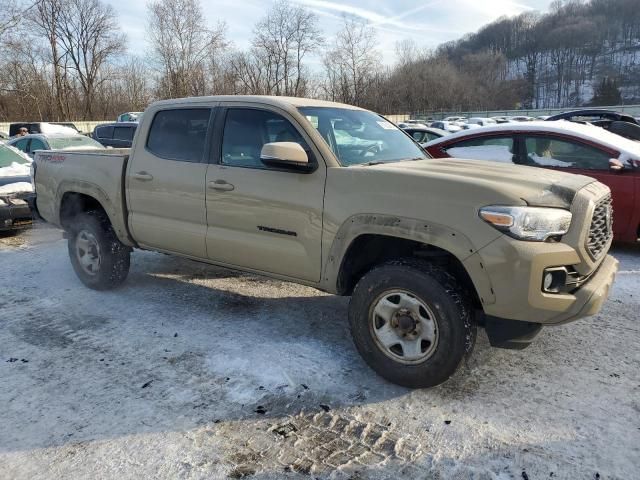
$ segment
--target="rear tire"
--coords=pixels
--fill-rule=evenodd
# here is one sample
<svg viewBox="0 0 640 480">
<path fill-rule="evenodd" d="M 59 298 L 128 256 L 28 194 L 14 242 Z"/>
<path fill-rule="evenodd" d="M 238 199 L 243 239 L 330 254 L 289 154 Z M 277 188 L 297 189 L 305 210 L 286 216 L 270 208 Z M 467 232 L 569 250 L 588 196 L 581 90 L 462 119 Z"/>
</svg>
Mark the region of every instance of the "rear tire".
<svg viewBox="0 0 640 480">
<path fill-rule="evenodd" d="M 470 301 L 457 279 L 442 267 L 420 260 L 409 259 L 389 262 L 376 267 L 362 277 L 355 288 L 349 306 L 349 319 L 354 342 L 359 352 L 370 367 L 385 379 L 402 386 L 413 388 L 433 387 L 449 379 L 460 366 L 466 354 L 472 352 L 476 336 L 476 326 L 473 320 Z"/>
<path fill-rule="evenodd" d="M 102 212 L 93 211 L 77 215 L 68 229 L 68 250 L 70 259 L 75 272 L 79 278 L 87 287 L 97 290 L 105 290 L 114 288 L 123 283 L 128 275 L 130 264 L 130 248 L 121 243 L 114 232 L 106 215 Z"/>
</svg>

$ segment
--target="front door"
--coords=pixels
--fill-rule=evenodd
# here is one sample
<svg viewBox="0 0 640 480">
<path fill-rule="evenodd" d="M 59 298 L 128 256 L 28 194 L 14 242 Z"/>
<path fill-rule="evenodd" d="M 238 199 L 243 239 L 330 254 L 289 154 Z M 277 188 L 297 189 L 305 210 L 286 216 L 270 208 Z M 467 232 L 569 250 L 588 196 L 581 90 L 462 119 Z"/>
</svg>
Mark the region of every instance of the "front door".
<svg viewBox="0 0 640 480">
<path fill-rule="evenodd" d="M 154 116 L 150 126 L 142 132 L 127 170 L 127 185 L 129 217 L 129 225 L 134 237 L 141 246 L 178 253 L 200 258 L 206 258 L 205 234 L 206 230 L 205 179 L 206 178 L 210 118 L 212 114 L 211 108 L 190 107 L 186 108 L 170 108 L 148 113 Z"/>
<path fill-rule="evenodd" d="M 210 259 L 217 262 L 313 282 L 319 281 L 321 272 L 321 247 L 323 202 L 326 173 L 326 166 L 315 149 L 311 148 L 311 141 L 286 113 L 267 107 L 263 108 L 228 106 L 216 127 L 224 129 L 212 155 L 213 162 L 207 172 L 207 251 Z M 268 167 L 260 161 L 261 146 L 270 142 L 298 142 L 306 150 L 316 169 L 310 173 Z"/>
</svg>

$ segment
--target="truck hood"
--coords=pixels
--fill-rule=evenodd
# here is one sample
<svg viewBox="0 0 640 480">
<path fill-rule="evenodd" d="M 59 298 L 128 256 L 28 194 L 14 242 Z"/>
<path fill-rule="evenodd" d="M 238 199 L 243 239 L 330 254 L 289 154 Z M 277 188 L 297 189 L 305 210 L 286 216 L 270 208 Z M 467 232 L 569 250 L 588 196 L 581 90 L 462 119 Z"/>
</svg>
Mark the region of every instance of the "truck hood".
<svg viewBox="0 0 640 480">
<path fill-rule="evenodd" d="M 585 186 L 596 181 L 590 177 L 541 168 L 506 164 L 488 161 L 471 160 L 447 158 L 382 164 L 362 168 L 374 168 L 384 170 L 392 174 L 418 176 L 441 177 L 451 181 L 458 179 L 465 182 L 480 182 L 509 193 L 515 198 L 519 198 L 531 206 L 539 206 L 556 207 L 569 209 L 576 193 Z"/>
</svg>

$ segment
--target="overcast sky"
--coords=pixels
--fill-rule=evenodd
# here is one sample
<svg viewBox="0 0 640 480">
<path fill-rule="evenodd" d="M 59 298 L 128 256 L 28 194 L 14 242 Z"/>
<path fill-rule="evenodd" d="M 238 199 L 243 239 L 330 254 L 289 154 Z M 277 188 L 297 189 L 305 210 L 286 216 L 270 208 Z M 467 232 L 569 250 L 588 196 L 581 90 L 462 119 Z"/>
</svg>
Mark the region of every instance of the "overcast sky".
<svg viewBox="0 0 640 480">
<path fill-rule="evenodd" d="M 375 28 L 384 62 L 390 65 L 394 60 L 394 47 L 397 41 L 407 38 L 413 39 L 418 45 L 431 48 L 443 42 L 456 39 L 503 15 L 514 15 L 531 10 L 546 11 L 552 0 L 334 0 L 289 0 L 307 7 L 318 15 L 320 24 L 328 40 L 340 27 L 343 14 L 354 16 L 367 21 Z M 246 49 L 249 45 L 254 25 L 265 14 L 271 2 L 267 0 L 201 0 L 204 12 L 212 25 L 220 21 L 226 21 L 228 37 L 236 48 Z M 130 53 L 142 55 L 147 47 L 145 37 L 146 15 L 146 0 L 105 0 L 116 8 L 124 31 L 128 36 Z"/>
</svg>

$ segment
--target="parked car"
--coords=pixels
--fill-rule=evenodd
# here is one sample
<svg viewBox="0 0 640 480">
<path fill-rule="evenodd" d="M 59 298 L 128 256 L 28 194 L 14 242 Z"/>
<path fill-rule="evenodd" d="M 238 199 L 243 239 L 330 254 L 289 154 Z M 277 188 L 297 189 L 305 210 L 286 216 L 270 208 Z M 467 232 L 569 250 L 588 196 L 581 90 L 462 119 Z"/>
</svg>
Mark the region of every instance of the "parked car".
<svg viewBox="0 0 640 480">
<path fill-rule="evenodd" d="M 402 129 L 414 139 L 414 140 L 422 145 L 427 143 L 438 138 L 448 135 L 449 132 L 435 128 L 427 127 L 421 127 L 414 126 Z"/>
<path fill-rule="evenodd" d="M 497 123 L 495 119 L 490 118 L 478 117 L 472 117 L 466 122 L 469 124 L 476 124 L 481 126 L 494 125 Z"/>
<path fill-rule="evenodd" d="M 467 121 L 467 117 L 461 116 L 451 116 L 444 118 L 443 121 L 448 122 L 465 122 Z"/>
<path fill-rule="evenodd" d="M 106 147 L 123 148 L 130 148 L 132 144 L 135 132 L 139 123 L 135 122 L 118 122 L 120 123 L 106 124 L 96 126 L 93 132 L 92 137 L 101 144 Z"/>
<path fill-rule="evenodd" d="M 615 239 L 621 242 L 636 243 L 640 237 L 640 143 L 624 138 L 592 125 L 561 121 L 549 122 L 545 121 L 507 124 L 456 134 L 430 142 L 426 147 L 427 151 L 436 158 L 450 157 L 483 160 L 540 167 L 591 176 L 603 183 L 611 189 L 615 214 L 614 230 Z"/>
<path fill-rule="evenodd" d="M 82 283 L 102 291 L 122 284 L 128 275 L 132 248 L 155 250 L 308 285 L 334 294 L 351 296 L 348 316 L 356 347 L 370 366 L 388 380 L 410 387 L 433 386 L 450 378 L 473 347 L 478 321 L 484 325 L 492 345 L 522 349 L 544 325 L 563 323 L 597 313 L 605 300 L 617 269 L 617 261 L 607 254 L 611 241 L 610 225 L 600 215 L 610 213 L 609 189 L 592 178 L 560 172 L 532 175 L 533 170 L 515 165 L 498 168 L 488 162 L 433 160 L 393 123 L 370 111 L 343 104 L 291 97 L 219 96 L 160 101 L 147 108 L 131 151 L 71 152 L 36 152 L 34 173 L 38 210 L 45 220 L 66 229 L 70 262 Z"/>
<path fill-rule="evenodd" d="M 8 144 L 27 154 L 32 159 L 36 150 L 74 150 L 103 149 L 104 147 L 92 138 L 83 135 L 75 134 L 30 134 L 25 136 L 13 138 Z"/>
<path fill-rule="evenodd" d="M 481 128 L 481 125 L 473 123 L 468 123 L 456 122 L 456 124 L 462 128 L 464 130 L 468 130 L 477 128 Z"/>
<path fill-rule="evenodd" d="M 31 161 L 26 155 L 14 148 L 5 144 L 0 144 L 0 232 L 4 234 L 18 231 L 31 225 L 32 217 L 29 201 L 33 194 L 33 187 L 31 182 L 30 171 Z"/>
<path fill-rule="evenodd" d="M 430 127 L 445 131 L 451 133 L 462 131 L 462 127 L 454 123 L 447 121 L 436 121 L 431 123 Z"/>
<path fill-rule="evenodd" d="M 492 116 L 494 117 L 489 117 L 493 120 L 498 124 L 510 123 L 509 117 L 503 116 Z"/>
<path fill-rule="evenodd" d="M 510 122 L 527 122 L 534 121 L 534 118 L 529 116 L 509 116 L 505 117 L 505 119 Z"/>
<path fill-rule="evenodd" d="M 68 122 L 18 122 L 10 124 L 10 129 L 9 133 L 10 137 L 16 136 L 21 128 L 26 128 L 30 134 L 38 134 L 43 133 L 47 134 L 52 133 L 78 133 L 79 131 L 74 123 Z"/>
<path fill-rule="evenodd" d="M 563 113 L 548 118 L 547 121 L 566 120 L 581 123 L 589 123 L 603 128 L 631 140 L 640 141 L 640 124 L 633 116 L 608 110 L 600 109 L 583 109 Z"/>
<path fill-rule="evenodd" d="M 415 127 L 427 127 L 427 125 L 421 123 L 413 122 L 412 123 L 406 122 L 400 122 L 396 125 L 400 128 L 403 129 Z"/>
<path fill-rule="evenodd" d="M 141 120 L 143 113 L 144 112 L 125 112 L 127 113 L 120 114 L 117 118 L 116 122 L 118 123 L 123 122 L 137 122 Z"/>
</svg>

